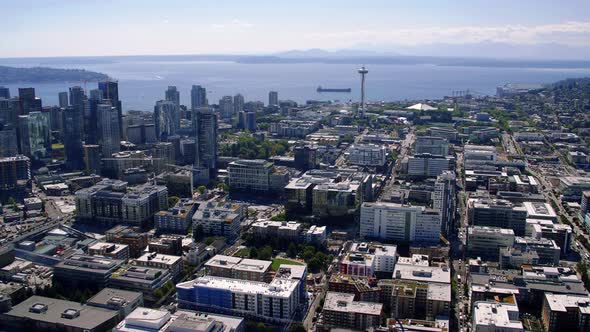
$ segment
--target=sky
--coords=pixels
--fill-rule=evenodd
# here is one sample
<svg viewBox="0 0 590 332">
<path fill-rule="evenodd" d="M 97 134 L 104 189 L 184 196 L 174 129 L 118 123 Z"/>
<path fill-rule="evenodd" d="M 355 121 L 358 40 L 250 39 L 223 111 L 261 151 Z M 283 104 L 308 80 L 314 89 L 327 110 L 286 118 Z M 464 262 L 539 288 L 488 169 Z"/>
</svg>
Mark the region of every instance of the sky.
<svg viewBox="0 0 590 332">
<path fill-rule="evenodd" d="M 287 50 L 320 48 L 329 50 L 366 48 L 394 52 L 400 49 L 417 49 L 425 45 L 440 44 L 465 45 L 490 42 L 529 46 L 541 44 L 557 44 L 579 49 L 590 49 L 590 0 L 551 1 L 547 0 L 504 0 L 486 1 L 478 0 L 428 1 L 366 0 L 362 1 L 330 0 L 122 0 L 2 0 L 0 28 L 4 32 L 0 42 L 0 57 L 79 56 L 165 54 L 270 54 Z"/>
</svg>

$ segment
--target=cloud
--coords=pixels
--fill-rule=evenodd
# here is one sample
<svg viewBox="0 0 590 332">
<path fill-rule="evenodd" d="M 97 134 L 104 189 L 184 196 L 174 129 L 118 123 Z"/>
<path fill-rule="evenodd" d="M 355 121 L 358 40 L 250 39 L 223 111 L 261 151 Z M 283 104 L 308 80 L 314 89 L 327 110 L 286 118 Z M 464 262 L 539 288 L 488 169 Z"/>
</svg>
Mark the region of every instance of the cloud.
<svg viewBox="0 0 590 332">
<path fill-rule="evenodd" d="M 238 19 L 234 19 L 230 21 L 222 23 L 217 23 L 211 24 L 211 28 L 219 30 L 226 29 L 245 29 L 254 27 L 254 24 L 247 22 L 242 21 Z"/>
<path fill-rule="evenodd" d="M 590 22 L 578 21 L 568 21 L 562 23 L 538 25 L 523 25 L 519 24 L 513 25 L 489 26 L 421 27 L 411 27 L 376 30 L 369 29 L 339 32 L 315 33 L 310 34 L 306 37 L 315 41 L 321 41 L 357 43 L 365 42 L 413 45 L 435 43 L 473 43 L 487 41 L 531 44 L 544 43 L 555 43 L 580 46 L 590 46 Z"/>
</svg>

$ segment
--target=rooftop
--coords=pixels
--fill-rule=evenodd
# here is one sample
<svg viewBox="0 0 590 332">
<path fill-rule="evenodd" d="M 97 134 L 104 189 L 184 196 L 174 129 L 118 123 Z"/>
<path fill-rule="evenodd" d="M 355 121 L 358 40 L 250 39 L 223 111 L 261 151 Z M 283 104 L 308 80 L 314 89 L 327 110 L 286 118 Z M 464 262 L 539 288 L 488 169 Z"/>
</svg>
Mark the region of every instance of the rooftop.
<svg viewBox="0 0 590 332">
<path fill-rule="evenodd" d="M 518 321 L 519 313 L 517 305 L 505 303 L 481 302 L 475 302 L 473 312 L 475 326 L 495 326 L 498 330 L 503 328 L 508 329 L 523 329 L 522 322 Z"/>
<path fill-rule="evenodd" d="M 140 262 L 151 262 L 164 264 L 171 265 L 175 264 L 182 260 L 183 259 L 179 256 L 170 255 L 153 253 L 146 253 L 140 257 L 135 260 L 135 261 Z"/>
<path fill-rule="evenodd" d="M 450 269 L 445 266 L 441 267 L 427 266 L 418 266 L 410 265 L 396 264 L 395 269 L 393 274 L 393 278 L 396 279 L 425 282 L 433 282 L 447 284 L 451 283 L 451 276 Z"/>
<path fill-rule="evenodd" d="M 86 302 L 90 305 L 123 305 L 127 303 L 132 303 L 136 301 L 143 296 L 141 293 L 137 292 L 123 290 L 110 288 L 104 288 Z"/>
<path fill-rule="evenodd" d="M 262 294 L 263 295 L 288 298 L 296 289 L 300 281 L 278 278 L 276 278 L 269 284 L 262 282 L 226 278 L 209 276 L 205 276 L 179 284 L 175 287 L 187 289 L 187 288 L 200 287 L 218 289 L 225 289 L 234 292 L 246 293 L 254 295 Z"/>
<path fill-rule="evenodd" d="M 580 311 L 585 314 L 590 314 L 590 296 L 577 296 L 571 295 L 557 294 L 545 293 L 545 298 L 551 310 L 552 311 L 565 312 L 569 309 L 578 307 Z"/>
<path fill-rule="evenodd" d="M 83 305 L 77 302 L 68 301 L 40 296 L 32 296 L 14 307 L 4 315 L 45 322 L 51 324 L 58 324 L 65 327 L 70 327 L 80 329 L 93 330 L 102 324 L 117 317 L 118 313 L 117 311 L 110 310 Z"/>
<path fill-rule="evenodd" d="M 333 292 L 327 292 L 324 302 L 323 310 L 337 311 L 342 312 L 349 312 L 368 315 L 373 315 L 377 316 L 381 314 L 383 304 L 371 302 L 354 301 L 354 294 Z"/>
</svg>

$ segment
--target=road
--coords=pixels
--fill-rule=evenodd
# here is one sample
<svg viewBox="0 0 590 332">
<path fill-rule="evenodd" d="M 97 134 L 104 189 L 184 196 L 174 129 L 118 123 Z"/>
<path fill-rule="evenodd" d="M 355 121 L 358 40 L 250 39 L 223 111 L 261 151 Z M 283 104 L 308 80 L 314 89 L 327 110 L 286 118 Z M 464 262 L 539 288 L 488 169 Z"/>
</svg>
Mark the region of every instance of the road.
<svg viewBox="0 0 590 332">
<path fill-rule="evenodd" d="M 382 193 L 385 193 L 391 190 L 398 173 L 401 169 L 401 162 L 406 156 L 410 150 L 413 143 L 415 139 L 415 134 L 411 128 L 405 139 L 401 143 L 400 153 L 396 159 L 395 164 L 392 170 L 391 174 L 387 180 L 387 182 L 383 188 Z M 378 199 L 380 200 L 383 198 L 381 197 Z"/>
</svg>

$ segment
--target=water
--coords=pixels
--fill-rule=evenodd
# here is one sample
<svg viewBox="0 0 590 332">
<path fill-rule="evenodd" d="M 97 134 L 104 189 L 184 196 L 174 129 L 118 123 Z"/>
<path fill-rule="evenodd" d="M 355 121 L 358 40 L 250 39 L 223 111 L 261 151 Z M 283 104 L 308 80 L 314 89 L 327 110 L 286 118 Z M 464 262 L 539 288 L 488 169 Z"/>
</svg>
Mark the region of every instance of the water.
<svg viewBox="0 0 590 332">
<path fill-rule="evenodd" d="M 119 80 L 119 94 L 125 110 L 152 110 L 156 101 L 164 98 L 164 92 L 169 84 L 178 87 L 183 105 L 190 105 L 190 89 L 193 83 L 207 87 L 209 103 L 216 103 L 224 95 L 244 94 L 246 100 L 258 100 L 268 102 L 268 91 L 275 90 L 279 92 L 279 100 L 289 99 L 301 102 L 308 100 L 359 100 L 359 77 L 356 71 L 359 66 L 347 64 L 302 63 L 292 64 L 247 64 L 224 61 L 158 61 L 133 58 L 110 59 L 106 61 L 85 61 L 78 58 L 63 58 L 49 64 L 43 60 L 19 59 L 1 59 L 0 64 L 24 67 L 38 65 L 66 68 L 81 68 L 104 73 Z M 549 83 L 572 77 L 590 76 L 590 68 L 570 69 L 500 68 L 421 65 L 370 65 L 367 77 L 367 98 L 372 101 L 388 101 L 410 99 L 435 99 L 451 94 L 453 90 L 469 90 L 484 94 L 495 94 L 496 87 L 508 83 Z M 71 83 L 17 84 L 3 84 L 11 88 L 11 95 L 16 95 L 19 87 L 33 86 L 45 106 L 58 104 L 58 92 L 63 91 L 74 85 L 84 86 L 84 81 Z M 316 88 L 320 85 L 324 87 L 352 88 L 352 93 L 317 93 Z M 89 82 L 85 85 L 87 90 L 96 88 L 98 84 Z"/>
</svg>

